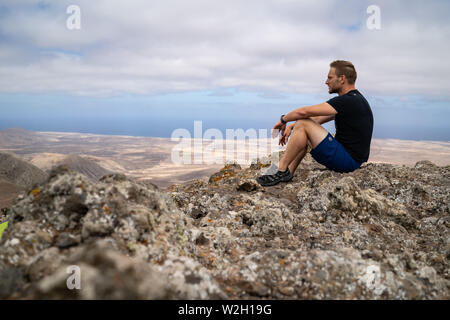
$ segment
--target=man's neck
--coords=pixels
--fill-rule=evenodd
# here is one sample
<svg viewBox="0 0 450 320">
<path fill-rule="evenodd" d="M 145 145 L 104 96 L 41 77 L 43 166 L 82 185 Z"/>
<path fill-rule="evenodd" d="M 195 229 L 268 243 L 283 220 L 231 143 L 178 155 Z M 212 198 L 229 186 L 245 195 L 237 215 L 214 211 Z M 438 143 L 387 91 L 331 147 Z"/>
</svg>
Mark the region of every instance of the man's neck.
<svg viewBox="0 0 450 320">
<path fill-rule="evenodd" d="M 342 88 L 341 89 L 338 94 L 340 96 L 345 94 L 351 91 L 356 89 L 354 85 L 350 85 Z"/>
</svg>

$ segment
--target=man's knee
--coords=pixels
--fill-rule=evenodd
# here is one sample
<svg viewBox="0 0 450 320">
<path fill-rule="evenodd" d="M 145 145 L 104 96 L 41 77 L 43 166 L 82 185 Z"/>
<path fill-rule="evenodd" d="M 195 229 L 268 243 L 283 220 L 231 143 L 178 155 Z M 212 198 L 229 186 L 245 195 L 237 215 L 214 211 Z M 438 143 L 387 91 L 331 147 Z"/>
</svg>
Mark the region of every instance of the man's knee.
<svg viewBox="0 0 450 320">
<path fill-rule="evenodd" d="M 309 118 L 308 119 L 304 119 L 298 120 L 297 121 L 295 125 L 294 130 L 300 130 L 304 131 L 307 137 L 309 146 L 312 148 L 314 148 L 328 135 L 328 131 L 319 124 L 317 123 L 313 120 Z"/>
<path fill-rule="evenodd" d="M 306 128 L 313 123 L 314 124 L 318 124 L 315 121 L 309 118 L 305 119 L 303 119 L 297 120 L 294 126 L 294 129 L 302 128 Z"/>
</svg>

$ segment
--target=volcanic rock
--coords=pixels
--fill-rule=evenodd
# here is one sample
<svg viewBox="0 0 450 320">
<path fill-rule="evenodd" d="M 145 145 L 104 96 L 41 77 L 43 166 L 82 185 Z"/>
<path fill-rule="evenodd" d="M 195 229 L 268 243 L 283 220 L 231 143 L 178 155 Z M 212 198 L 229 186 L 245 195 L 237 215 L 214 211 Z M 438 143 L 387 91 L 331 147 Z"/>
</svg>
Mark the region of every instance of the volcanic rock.
<svg viewBox="0 0 450 320">
<path fill-rule="evenodd" d="M 210 178 L 209 183 L 197 180 L 159 190 L 121 175 L 109 175 L 95 182 L 68 168 L 55 169 L 48 179 L 26 195 L 19 198 L 6 213 L 9 223 L 0 242 L 0 279 L 13 278 L 0 285 L 0 298 L 103 299 L 444 299 L 450 299 L 449 259 L 450 255 L 449 212 L 450 166 L 440 167 L 428 161 L 420 161 L 413 167 L 368 163 L 352 173 L 335 173 L 316 163 L 308 154 L 295 173 L 293 181 L 266 188 L 257 185 L 255 178 L 271 165 L 259 160 L 246 170 L 236 165 L 228 165 Z M 68 289 L 68 269 L 76 265 L 82 274 L 81 289 Z"/>
</svg>

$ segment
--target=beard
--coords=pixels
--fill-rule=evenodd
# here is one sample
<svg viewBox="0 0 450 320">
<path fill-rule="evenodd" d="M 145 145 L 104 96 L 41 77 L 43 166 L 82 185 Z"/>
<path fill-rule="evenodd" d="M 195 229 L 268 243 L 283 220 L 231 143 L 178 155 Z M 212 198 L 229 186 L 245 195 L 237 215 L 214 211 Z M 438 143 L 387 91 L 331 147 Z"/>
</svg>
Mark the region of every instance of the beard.
<svg viewBox="0 0 450 320">
<path fill-rule="evenodd" d="M 339 92 L 337 88 L 329 87 L 329 94 L 338 93 Z"/>
</svg>

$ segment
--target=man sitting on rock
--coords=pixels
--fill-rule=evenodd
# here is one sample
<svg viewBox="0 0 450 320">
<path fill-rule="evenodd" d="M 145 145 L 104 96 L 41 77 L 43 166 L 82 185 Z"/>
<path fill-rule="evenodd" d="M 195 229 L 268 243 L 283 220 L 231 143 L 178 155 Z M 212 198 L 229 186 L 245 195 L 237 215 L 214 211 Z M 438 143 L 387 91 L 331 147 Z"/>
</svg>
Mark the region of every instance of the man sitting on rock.
<svg viewBox="0 0 450 320">
<path fill-rule="evenodd" d="M 337 93 L 337 96 L 321 104 L 299 108 L 283 115 L 273 128 L 275 130 L 281 130 L 279 144 L 284 145 L 289 141 L 286 151 L 278 165 L 278 171 L 274 174 L 264 175 L 257 178 L 258 183 L 264 186 L 271 186 L 292 180 L 293 174 L 308 150 L 308 145 L 313 149 L 309 152 L 316 161 L 330 169 L 339 172 L 350 172 L 360 167 L 362 163 L 368 160 L 373 127 L 373 115 L 370 107 L 364 96 L 354 87 L 357 74 L 352 62 L 338 60 L 331 63 L 326 83 L 329 88 L 329 94 Z M 336 134 L 334 138 L 321 124 L 335 119 Z M 289 121 L 295 121 L 292 125 L 286 126 Z"/>
</svg>

